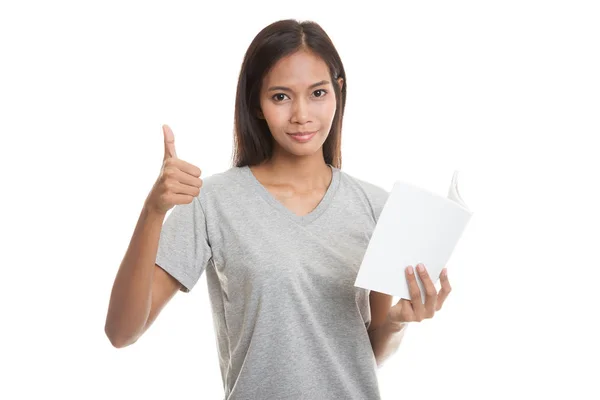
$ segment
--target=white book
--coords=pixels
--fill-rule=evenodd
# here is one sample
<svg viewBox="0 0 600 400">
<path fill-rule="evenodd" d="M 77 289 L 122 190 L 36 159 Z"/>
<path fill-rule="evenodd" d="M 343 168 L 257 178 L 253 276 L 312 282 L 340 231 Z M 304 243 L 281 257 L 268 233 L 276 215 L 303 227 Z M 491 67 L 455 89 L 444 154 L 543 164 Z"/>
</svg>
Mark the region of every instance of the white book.
<svg viewBox="0 0 600 400">
<path fill-rule="evenodd" d="M 354 286 L 411 300 L 404 268 L 410 265 L 416 268 L 417 263 L 423 263 L 434 284 L 438 281 L 441 271 L 446 265 L 455 247 L 462 235 L 473 213 L 467 207 L 459 194 L 457 185 L 458 171 L 455 170 L 447 198 L 409 183 L 401 181 L 396 181 L 381 213 L 365 253 Z M 423 304 L 425 300 L 425 290 L 420 278 L 416 275 L 421 292 Z"/>
</svg>

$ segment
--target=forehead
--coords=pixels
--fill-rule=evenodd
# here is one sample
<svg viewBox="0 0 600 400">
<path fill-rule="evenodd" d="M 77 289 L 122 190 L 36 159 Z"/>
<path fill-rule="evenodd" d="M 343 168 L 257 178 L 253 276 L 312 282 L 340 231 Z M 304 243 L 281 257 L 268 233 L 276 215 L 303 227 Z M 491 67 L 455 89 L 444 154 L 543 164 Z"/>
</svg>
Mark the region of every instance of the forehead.
<svg viewBox="0 0 600 400">
<path fill-rule="evenodd" d="M 306 51 L 299 51 L 279 60 L 273 67 L 265 77 L 265 86 L 270 85 L 283 85 L 293 87 L 297 87 L 308 86 L 322 80 L 329 80 L 329 69 L 323 60 L 318 56 Z"/>
</svg>

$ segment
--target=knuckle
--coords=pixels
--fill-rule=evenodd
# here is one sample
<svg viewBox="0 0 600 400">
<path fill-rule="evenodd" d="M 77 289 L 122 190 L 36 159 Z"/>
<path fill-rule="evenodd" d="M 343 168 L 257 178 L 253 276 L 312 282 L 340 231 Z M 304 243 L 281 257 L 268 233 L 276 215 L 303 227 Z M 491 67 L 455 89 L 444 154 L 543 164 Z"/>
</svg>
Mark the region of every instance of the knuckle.
<svg viewBox="0 0 600 400">
<path fill-rule="evenodd" d="M 163 204 L 169 204 L 169 197 L 167 193 L 164 193 L 159 196 L 160 200 Z"/>
<path fill-rule="evenodd" d="M 175 168 L 174 166 L 169 168 L 170 174 L 171 177 L 176 178 L 177 178 L 178 174 L 180 174 L 180 170 L 176 167 Z"/>
<path fill-rule="evenodd" d="M 171 167 L 168 166 L 164 168 L 163 172 L 163 176 L 166 177 L 172 177 L 174 174 L 174 169 Z"/>
</svg>

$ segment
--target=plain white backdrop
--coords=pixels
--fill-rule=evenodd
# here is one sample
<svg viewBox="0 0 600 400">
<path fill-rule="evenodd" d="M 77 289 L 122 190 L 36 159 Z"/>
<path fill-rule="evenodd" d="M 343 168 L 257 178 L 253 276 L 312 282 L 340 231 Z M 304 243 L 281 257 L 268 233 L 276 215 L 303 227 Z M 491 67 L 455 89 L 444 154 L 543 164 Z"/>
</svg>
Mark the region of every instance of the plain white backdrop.
<svg viewBox="0 0 600 400">
<path fill-rule="evenodd" d="M 191 294 L 177 294 L 142 338 L 129 348 L 114 349 L 105 335 L 104 325 L 111 287 L 145 199 L 160 170 L 163 154 L 162 124 L 169 124 L 175 133 L 177 156 L 203 169 L 203 178 L 231 167 L 235 89 L 242 58 L 253 37 L 269 23 L 285 18 L 316 21 L 328 32 L 346 65 L 348 94 L 343 133 L 343 171 L 390 190 L 396 179 L 406 180 L 446 196 L 454 170 L 460 170 L 459 189 L 474 215 L 447 265 L 453 290 L 443 309 L 430 320 L 411 324 L 399 349 L 378 372 L 383 399 L 488 399 L 560 397 L 598 399 L 598 305 L 600 198 L 598 189 L 600 118 L 600 14 L 596 1 L 492 1 L 379 2 L 305 1 L 214 2 L 3 2 L 0 6 L 0 91 L 2 235 L 0 397 L 4 399 L 160 399 L 169 398 L 222 399 L 223 391 L 204 274 Z"/>
</svg>

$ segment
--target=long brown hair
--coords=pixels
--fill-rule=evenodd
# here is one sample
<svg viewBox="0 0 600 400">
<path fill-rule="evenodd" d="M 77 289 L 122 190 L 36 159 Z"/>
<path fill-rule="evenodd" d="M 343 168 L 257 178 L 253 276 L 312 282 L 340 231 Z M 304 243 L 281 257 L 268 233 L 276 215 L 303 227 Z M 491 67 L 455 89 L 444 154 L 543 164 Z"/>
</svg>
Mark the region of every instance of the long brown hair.
<svg viewBox="0 0 600 400">
<path fill-rule="evenodd" d="M 273 139 L 265 119 L 259 119 L 257 114 L 260 109 L 260 92 L 263 78 L 278 60 L 299 50 L 306 49 L 321 57 L 328 67 L 336 99 L 336 109 L 329 134 L 323 145 L 323 153 L 325 162 L 337 168 L 341 168 L 341 131 L 346 98 L 347 81 L 341 59 L 331 40 L 321 26 L 312 21 L 299 22 L 293 18 L 274 22 L 260 31 L 248 47 L 241 66 L 236 94 L 234 124 L 234 142 L 233 165 L 239 167 L 256 165 L 271 158 L 273 149 Z M 343 77 L 343 84 L 341 90 L 336 80 Z"/>
</svg>

